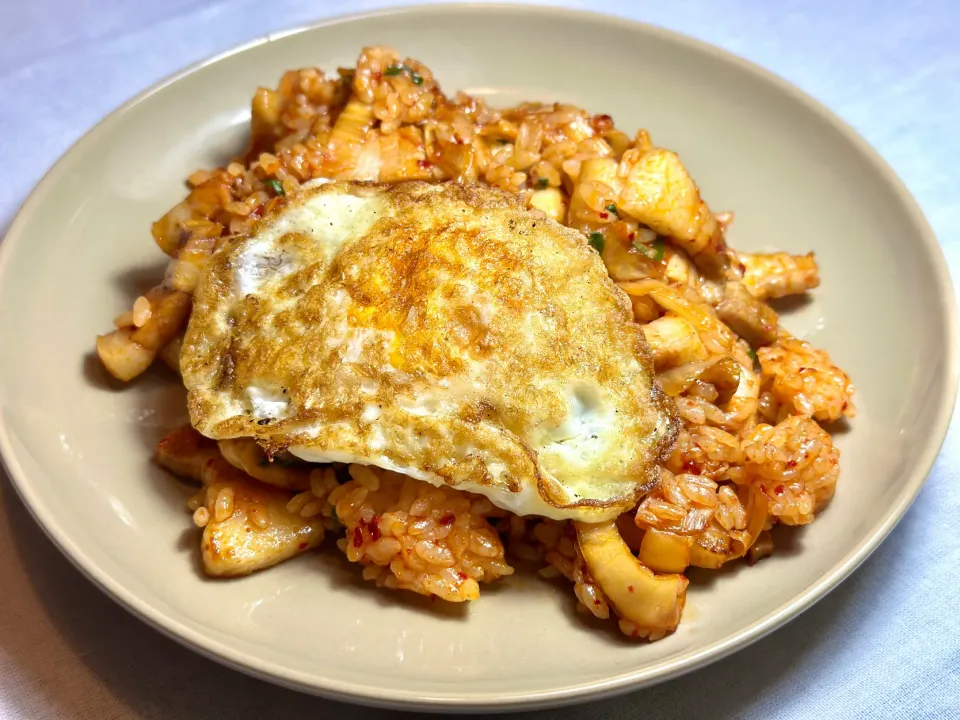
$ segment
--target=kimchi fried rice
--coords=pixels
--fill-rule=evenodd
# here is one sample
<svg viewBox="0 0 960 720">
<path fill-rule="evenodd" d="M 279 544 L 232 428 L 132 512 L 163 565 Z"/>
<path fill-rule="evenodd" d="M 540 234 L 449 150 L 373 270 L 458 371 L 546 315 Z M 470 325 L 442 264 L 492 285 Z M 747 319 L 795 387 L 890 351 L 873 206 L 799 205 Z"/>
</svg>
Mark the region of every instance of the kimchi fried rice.
<svg viewBox="0 0 960 720">
<path fill-rule="evenodd" d="M 770 300 L 815 289 L 820 280 L 814 256 L 737 253 L 724 242 L 733 215 L 710 211 L 676 153 L 655 146 L 645 130 L 629 136 L 609 117 L 568 105 L 529 103 L 498 110 L 464 93 L 444 95 L 429 68 L 386 47 L 365 47 L 354 67 L 327 74 L 316 68 L 287 71 L 275 89 L 258 88 L 253 97 L 249 150 L 225 167 L 198 169 L 187 178 L 189 194 L 151 227 L 156 244 L 171 258 L 166 277 L 114 321 L 115 329 L 97 339 L 98 353 L 110 374 L 129 382 L 159 360 L 176 370 L 194 289 L 207 260 L 227 239 L 247 232 L 252 223 L 312 179 L 484 183 L 517 194 L 536 212 L 578 230 L 601 257 L 613 281 L 629 296 L 650 347 L 658 386 L 675 402 L 682 426 L 675 448 L 659 469 L 659 484 L 630 512 L 604 527 L 577 529 L 573 522 L 512 515 L 478 495 L 433 485 L 369 465 L 309 465 L 283 453 L 269 459 L 253 440 L 211 441 L 184 427 L 161 441 L 155 458 L 164 466 L 203 485 L 189 503 L 195 524 L 204 529 L 201 550 L 208 573 L 227 577 L 257 571 L 320 545 L 325 536 L 374 584 L 459 602 L 478 598 L 481 585 L 515 572 L 511 563 L 538 564 L 541 576 L 566 579 L 580 611 L 617 621 L 625 634 L 654 640 L 675 630 L 682 611 L 689 567 L 717 569 L 731 562 L 753 562 L 773 552 L 772 526 L 810 524 L 837 488 L 839 454 L 824 424 L 854 416 L 853 383 L 826 353 L 782 329 Z"/>
</svg>

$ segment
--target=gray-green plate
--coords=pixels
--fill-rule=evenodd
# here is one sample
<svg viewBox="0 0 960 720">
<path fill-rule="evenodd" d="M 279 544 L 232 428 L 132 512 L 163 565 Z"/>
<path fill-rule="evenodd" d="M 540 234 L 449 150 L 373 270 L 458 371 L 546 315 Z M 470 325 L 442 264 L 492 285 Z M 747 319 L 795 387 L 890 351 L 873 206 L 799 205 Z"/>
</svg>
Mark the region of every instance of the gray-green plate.
<svg viewBox="0 0 960 720">
<path fill-rule="evenodd" d="M 186 71 L 143 94 L 107 118 L 69 151 L 27 200 L 0 248 L 0 443 L 7 470 L 32 513 L 66 555 L 116 601 L 185 645 L 243 671 L 309 692 L 386 706 L 504 709 L 580 701 L 653 684 L 729 654 L 796 616 L 840 582 L 881 542 L 915 497 L 943 439 L 956 394 L 957 348 L 952 289 L 937 242 L 907 191 L 870 148 L 835 117 L 786 83 L 724 52 L 660 29 L 591 14 L 522 7 L 431 6 L 358 16 L 259 40 Z M 526 100 L 562 100 L 611 115 L 627 132 L 645 126 L 659 144 L 679 151 L 712 207 L 737 212 L 731 240 L 736 248 L 817 252 L 823 285 L 784 321 L 789 329 L 827 349 L 858 385 L 858 416 L 839 437 L 842 473 L 837 498 L 815 524 L 795 534 L 790 550 L 753 568 L 739 567 L 693 582 L 683 623 L 676 634 L 656 644 L 628 643 L 611 630 L 589 626 L 575 612 L 572 592 L 528 576 L 516 576 L 464 609 L 370 588 L 331 554 L 305 557 L 252 577 L 229 582 L 205 580 L 196 568 L 196 543 L 183 502 L 189 492 L 148 461 L 155 439 L 184 418 L 182 394 L 158 372 L 124 390 L 110 389 L 90 355 L 95 337 L 162 271 L 162 257 L 149 238 L 149 223 L 182 197 L 184 176 L 197 167 L 222 163 L 243 146 L 252 91 L 294 67 L 353 65 L 362 45 L 386 43 L 429 64 L 447 90 L 463 89 L 502 104 Z"/>
</svg>

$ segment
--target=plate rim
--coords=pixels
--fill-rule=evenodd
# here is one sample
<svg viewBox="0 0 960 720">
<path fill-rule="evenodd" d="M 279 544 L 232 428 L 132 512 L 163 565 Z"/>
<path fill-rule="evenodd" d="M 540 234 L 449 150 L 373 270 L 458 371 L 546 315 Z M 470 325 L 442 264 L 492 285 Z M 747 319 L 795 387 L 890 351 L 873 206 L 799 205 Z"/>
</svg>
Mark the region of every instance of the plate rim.
<svg viewBox="0 0 960 720">
<path fill-rule="evenodd" d="M 554 707 L 631 692 L 692 672 L 747 647 L 792 620 L 837 587 L 875 551 L 906 513 L 925 483 L 945 441 L 956 402 L 960 369 L 957 309 L 953 284 L 941 245 L 913 195 L 885 159 L 859 133 L 826 106 L 784 78 L 732 52 L 679 31 L 617 15 L 587 10 L 505 2 L 440 2 L 379 9 L 341 15 L 262 35 L 187 66 L 154 83 L 111 111 L 81 135 L 42 176 L 13 217 L 0 244 L 0 285 L 35 207 L 41 203 L 48 188 L 56 184 L 67 157 L 124 117 L 129 111 L 157 93 L 208 66 L 267 43 L 322 28 L 377 18 L 441 13 L 474 12 L 481 8 L 490 12 L 556 18 L 626 27 L 634 33 L 656 36 L 737 68 L 804 106 L 841 135 L 895 195 L 932 262 L 937 292 L 943 299 L 945 362 L 940 373 L 946 389 L 919 459 L 905 479 L 899 494 L 882 519 L 841 560 L 801 593 L 737 633 L 702 648 L 690 650 L 643 671 L 631 670 L 602 679 L 543 691 L 487 694 L 436 695 L 415 690 L 383 691 L 374 686 L 334 680 L 293 669 L 235 649 L 204 633 L 199 632 L 140 598 L 76 545 L 56 523 L 55 516 L 31 487 L 29 475 L 19 463 L 6 425 L 0 415 L 0 462 L 25 507 L 53 544 L 83 575 L 115 602 L 161 633 L 193 651 L 233 669 L 282 686 L 336 700 L 377 707 L 413 710 L 505 711 Z"/>
</svg>

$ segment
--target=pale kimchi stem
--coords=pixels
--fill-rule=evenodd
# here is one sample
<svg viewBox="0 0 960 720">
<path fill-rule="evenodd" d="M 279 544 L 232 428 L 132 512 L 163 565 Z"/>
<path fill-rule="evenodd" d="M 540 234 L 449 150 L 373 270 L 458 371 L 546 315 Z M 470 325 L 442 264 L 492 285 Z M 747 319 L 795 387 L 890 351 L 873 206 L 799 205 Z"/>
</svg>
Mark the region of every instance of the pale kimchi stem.
<svg viewBox="0 0 960 720">
<path fill-rule="evenodd" d="M 657 374 L 654 379 L 658 387 L 667 395 L 674 398 L 686 391 L 702 376 L 703 372 L 713 364 L 713 359 L 686 363 Z"/>
<path fill-rule="evenodd" d="M 617 283 L 619 287 L 630 296 L 650 297 L 663 309 L 686 320 L 695 327 L 710 355 L 731 355 L 742 364 L 747 364 L 750 360 L 734 332 L 721 322 L 713 308 L 706 302 L 694 288 L 665 283 L 654 279 L 643 280 Z"/>
<path fill-rule="evenodd" d="M 678 398 L 698 383 L 711 387 L 716 399 L 711 399 L 717 411 L 710 417 L 713 423 L 724 430 L 735 433 L 754 424 L 759 407 L 760 389 L 760 379 L 752 369 L 730 356 L 722 356 L 707 360 L 689 362 L 658 372 L 654 382 L 669 397 Z M 658 356 L 654 348 L 655 363 Z"/>
<path fill-rule="evenodd" d="M 724 411 L 724 419 L 721 427 L 730 432 L 736 432 L 751 425 L 755 420 L 759 405 L 760 381 L 756 373 L 751 369 L 744 365 L 737 363 L 739 367 L 739 381 L 736 390 L 730 398 Z M 733 362 L 731 358 L 725 358 Z"/>
<path fill-rule="evenodd" d="M 753 423 L 757 414 L 760 391 L 760 380 L 750 365 L 746 365 L 731 356 L 724 356 L 713 360 L 705 364 L 692 364 L 684 367 L 690 368 L 685 377 L 679 378 L 667 373 L 657 376 L 658 383 L 664 388 L 668 387 L 678 395 L 697 380 L 707 383 L 715 389 L 717 394 L 716 403 L 722 414 L 717 423 L 720 428 L 734 433 Z M 678 375 L 683 369 L 676 368 Z"/>
<path fill-rule="evenodd" d="M 332 177 L 355 177 L 359 159 L 367 132 L 373 125 L 375 120 L 372 106 L 356 98 L 352 98 L 343 109 L 331 132 L 328 145 L 328 155 L 325 164 L 325 175 Z M 371 179 L 377 179 L 379 171 Z"/>
<path fill-rule="evenodd" d="M 614 521 L 595 524 L 575 522 L 578 544 L 590 574 L 600 587 L 621 618 L 620 627 L 628 634 L 655 640 L 673 632 L 680 623 L 688 580 L 679 574 L 657 575 L 638 561 L 622 538 Z"/>
<path fill-rule="evenodd" d="M 652 353 L 655 367 L 658 372 L 664 369 L 706 360 L 709 354 L 696 329 L 687 319 L 671 316 L 658 318 L 643 326 L 643 331 Z"/>
</svg>

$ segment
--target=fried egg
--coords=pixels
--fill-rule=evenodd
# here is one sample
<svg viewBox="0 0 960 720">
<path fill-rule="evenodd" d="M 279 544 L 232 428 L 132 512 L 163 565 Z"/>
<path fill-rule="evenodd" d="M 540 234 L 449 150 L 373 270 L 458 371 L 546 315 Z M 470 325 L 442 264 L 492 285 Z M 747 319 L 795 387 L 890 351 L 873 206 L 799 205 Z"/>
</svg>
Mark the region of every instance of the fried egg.
<svg viewBox="0 0 960 720">
<path fill-rule="evenodd" d="M 211 259 L 198 287 L 180 361 L 192 423 L 202 433 L 214 439 L 254 437 L 269 455 L 285 450 L 306 461 L 370 464 L 427 482 L 482 494 L 498 507 L 518 514 L 598 522 L 630 509 L 656 483 L 658 462 L 672 447 L 678 428 L 672 404 L 653 384 L 649 351 L 626 296 L 612 283 L 598 255 L 577 232 L 526 210 L 520 199 L 492 187 L 448 184 L 334 182 L 308 185 L 262 218 L 249 234 L 227 242 Z"/>
</svg>

